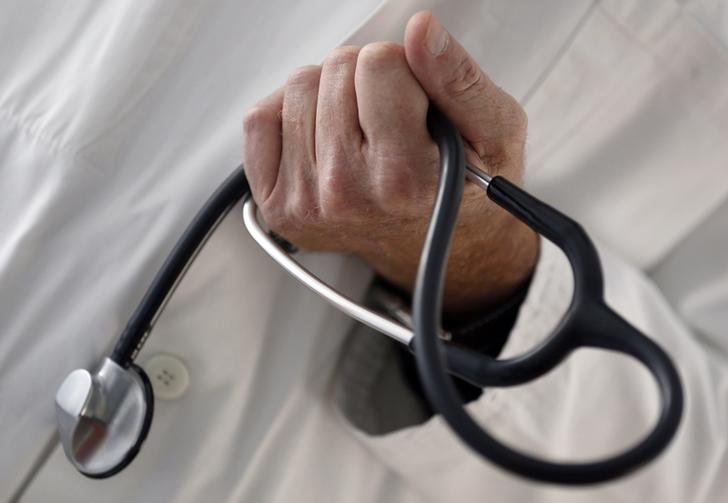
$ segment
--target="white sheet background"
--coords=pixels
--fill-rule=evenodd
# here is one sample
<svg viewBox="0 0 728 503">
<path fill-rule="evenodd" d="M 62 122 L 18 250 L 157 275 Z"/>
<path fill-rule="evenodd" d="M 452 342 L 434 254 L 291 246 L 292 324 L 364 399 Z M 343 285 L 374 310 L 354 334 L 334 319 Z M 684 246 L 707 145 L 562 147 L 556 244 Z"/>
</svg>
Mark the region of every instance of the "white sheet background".
<svg viewBox="0 0 728 503">
<path fill-rule="evenodd" d="M 720 0 L 679 3 L 666 0 L 586 2 L 416 1 L 362 2 L 218 1 L 92 2 L 55 3 L 3 0 L 0 22 L 0 400 L 0 499 L 12 495 L 44 454 L 54 430 L 53 393 L 69 368 L 92 365 L 108 349 L 177 236 L 209 193 L 240 160 L 240 121 L 245 107 L 283 82 L 290 69 L 318 61 L 374 12 L 350 38 L 353 43 L 399 38 L 409 14 L 431 5 L 498 83 L 524 103 L 530 120 L 528 184 L 539 194 L 580 219 L 595 236 L 652 274 L 689 324 L 724 352 L 728 269 L 725 237 L 728 145 L 728 14 Z M 385 469 L 375 470 L 365 449 L 345 441 L 314 397 L 321 395 L 346 321 L 287 280 L 251 243 L 231 217 L 212 241 L 144 351 L 171 351 L 187 362 L 193 379 L 189 395 L 177 402 L 160 403 L 150 437 L 139 459 L 124 473 L 101 486 L 76 476 L 58 448 L 30 486 L 28 501 L 90 499 L 104 491 L 109 500 L 177 497 L 177 501 L 198 501 L 202 498 L 265 501 L 296 493 L 338 502 L 337 488 L 320 480 L 344 458 L 351 464 L 349 487 L 378 501 L 366 488 L 383 487 L 394 493 L 403 490 Z M 358 291 L 367 272 L 334 257 L 311 257 L 318 267 Z M 282 456 L 318 456 L 320 471 L 279 474 L 275 469 Z M 151 479 L 142 475 L 146 469 L 160 475 Z"/>
</svg>

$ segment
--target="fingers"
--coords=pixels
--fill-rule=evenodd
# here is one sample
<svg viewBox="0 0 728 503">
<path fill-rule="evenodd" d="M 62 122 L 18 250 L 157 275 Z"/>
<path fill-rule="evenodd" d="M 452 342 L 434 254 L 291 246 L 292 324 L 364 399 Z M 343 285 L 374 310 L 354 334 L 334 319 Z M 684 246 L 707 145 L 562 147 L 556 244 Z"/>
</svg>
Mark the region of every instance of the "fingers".
<svg viewBox="0 0 728 503">
<path fill-rule="evenodd" d="M 330 221 L 346 218 L 346 215 L 364 199 L 362 188 L 366 186 L 366 178 L 355 160 L 360 158 L 362 134 L 359 124 L 356 93 L 354 83 L 359 47 L 344 46 L 334 49 L 325 59 L 322 68 L 317 114 L 316 139 L 317 170 L 319 179 L 318 194 L 320 209 L 323 217 Z"/>
<path fill-rule="evenodd" d="M 500 155 L 504 149 L 521 148 L 526 130 L 526 115 L 514 99 L 495 85 L 462 46 L 446 31 L 430 11 L 424 11 L 412 16 L 405 30 L 405 49 L 407 61 L 415 76 L 432 100 L 453 123 L 481 157 L 488 158 Z"/>
<path fill-rule="evenodd" d="M 361 49 L 357 63 L 355 81 L 359 121 L 368 145 L 387 151 L 398 150 L 403 153 L 414 152 L 421 149 L 429 140 L 426 128 L 426 117 L 428 105 L 428 98 L 413 75 L 407 63 L 402 45 L 386 42 L 368 44 Z"/>
<path fill-rule="evenodd" d="M 316 121 L 316 153 L 317 157 L 326 151 L 339 149 L 345 145 L 354 144 L 358 147 L 361 137 L 361 131 L 359 125 L 357 102 L 354 80 L 359 48 L 354 46 L 343 46 L 335 49 L 326 57 L 322 65 Z"/>
<path fill-rule="evenodd" d="M 246 113 L 243 124 L 244 164 L 245 170 L 253 196 L 259 204 L 266 200 L 270 195 L 276 182 L 281 154 L 282 139 L 281 134 L 281 112 L 283 103 L 284 89 L 280 88 L 272 94 L 259 102 Z"/>
<path fill-rule="evenodd" d="M 300 182 L 308 184 L 313 182 L 315 175 L 316 154 L 315 143 L 316 113 L 321 67 L 312 65 L 299 68 L 289 75 L 286 86 L 282 110 L 282 152 L 279 179 L 284 185 Z"/>
<path fill-rule="evenodd" d="M 387 214 L 411 215 L 418 214 L 422 206 L 430 203 L 430 196 L 438 174 L 434 162 L 437 158 L 437 150 L 428 133 L 426 119 L 429 102 L 428 97 L 413 75 L 407 63 L 403 47 L 395 43 L 381 42 L 367 45 L 360 50 L 355 77 L 355 83 L 360 126 L 364 134 L 362 150 L 369 166 L 369 179 L 370 199 Z"/>
<path fill-rule="evenodd" d="M 315 185 L 316 181 L 315 126 L 320 67 L 310 66 L 300 68 L 291 73 L 284 88 L 258 103 L 247 112 L 244 123 L 244 135 L 245 147 L 244 158 L 245 168 L 253 197 L 259 205 L 269 225 L 277 231 L 308 218 L 317 208 Z"/>
</svg>

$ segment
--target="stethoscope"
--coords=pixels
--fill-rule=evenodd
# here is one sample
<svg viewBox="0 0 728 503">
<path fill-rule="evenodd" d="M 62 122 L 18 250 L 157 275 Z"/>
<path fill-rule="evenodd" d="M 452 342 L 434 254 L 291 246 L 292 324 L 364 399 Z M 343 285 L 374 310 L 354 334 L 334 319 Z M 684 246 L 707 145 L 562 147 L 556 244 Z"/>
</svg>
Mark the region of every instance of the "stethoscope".
<svg viewBox="0 0 728 503">
<path fill-rule="evenodd" d="M 455 127 L 432 106 L 428 118 L 428 127 L 439 148 L 441 169 L 438 191 L 419 266 L 412 305 L 412 328 L 354 301 L 315 277 L 292 257 L 288 246 L 261 226 L 242 166 L 228 177 L 195 216 L 160 269 L 109 356 L 105 357 L 96 371 L 73 370 L 63 382 L 55 396 L 60 441 L 70 462 L 84 475 L 99 479 L 118 473 L 134 459 L 149 431 L 154 409 L 153 387 L 142 368 L 133 363 L 155 322 L 187 268 L 218 223 L 239 200 L 243 200 L 243 222 L 252 237 L 270 257 L 297 279 L 345 313 L 407 346 L 414 353 L 421 382 L 430 403 L 466 445 L 495 464 L 515 474 L 537 481 L 573 485 L 603 482 L 625 475 L 654 459 L 665 449 L 678 429 L 683 407 L 682 386 L 674 365 L 662 349 L 609 308 L 603 300 L 603 281 L 600 262 L 595 247 L 580 225 L 498 175 L 492 178 L 482 171 L 465 165 L 462 140 Z M 570 306 L 557 328 L 544 342 L 519 356 L 501 361 L 465 348 L 439 341 L 443 278 L 448 252 L 466 177 L 485 190 L 489 198 L 561 248 L 573 268 L 574 292 Z M 609 458 L 583 463 L 566 463 L 543 460 L 518 451 L 493 437 L 465 411 L 448 372 L 481 387 L 504 387 L 525 384 L 551 371 L 575 349 L 588 347 L 616 351 L 635 358 L 650 371 L 657 382 L 662 406 L 655 426 L 644 438 L 623 452 Z"/>
</svg>

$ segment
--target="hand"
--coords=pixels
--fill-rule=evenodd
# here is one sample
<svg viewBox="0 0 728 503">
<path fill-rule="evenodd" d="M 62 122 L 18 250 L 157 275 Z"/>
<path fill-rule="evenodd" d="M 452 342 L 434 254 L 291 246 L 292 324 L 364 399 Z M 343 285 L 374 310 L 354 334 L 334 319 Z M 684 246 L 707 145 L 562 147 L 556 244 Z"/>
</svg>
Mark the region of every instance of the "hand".
<svg viewBox="0 0 728 503">
<path fill-rule="evenodd" d="M 350 46 L 334 49 L 320 66 L 306 66 L 291 73 L 285 86 L 249 109 L 244 120 L 244 164 L 254 199 L 259 205 L 264 219 L 272 230 L 303 249 L 352 253 L 366 260 L 378 273 L 399 287 L 411 292 L 434 198 L 439 171 L 438 151 L 426 128 L 426 116 L 430 99 L 456 125 L 465 140 L 467 162 L 493 175 L 503 175 L 515 182 L 521 182 L 527 118 L 515 99 L 493 84 L 460 44 L 449 35 L 427 10 L 411 17 L 406 30 L 404 47 L 384 41 L 359 48 Z M 449 260 L 444 295 L 444 308 L 452 313 L 481 309 L 508 296 L 528 278 L 536 261 L 538 241 L 533 232 L 487 199 L 482 190 L 467 182 Z"/>
</svg>

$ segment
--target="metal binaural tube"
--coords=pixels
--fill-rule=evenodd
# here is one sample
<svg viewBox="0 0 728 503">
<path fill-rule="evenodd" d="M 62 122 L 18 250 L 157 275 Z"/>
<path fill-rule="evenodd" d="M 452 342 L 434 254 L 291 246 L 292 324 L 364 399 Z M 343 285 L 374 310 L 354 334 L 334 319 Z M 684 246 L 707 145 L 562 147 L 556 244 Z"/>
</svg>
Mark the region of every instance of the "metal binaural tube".
<svg viewBox="0 0 728 503">
<path fill-rule="evenodd" d="M 334 289 L 302 266 L 275 242 L 261 226 L 257 218 L 257 207 L 252 198 L 247 198 L 243 205 L 243 218 L 245 226 L 251 236 L 267 254 L 296 279 L 326 300 L 335 307 L 355 319 L 403 344 L 408 345 L 414 336 L 412 330 L 356 302 Z"/>
</svg>

